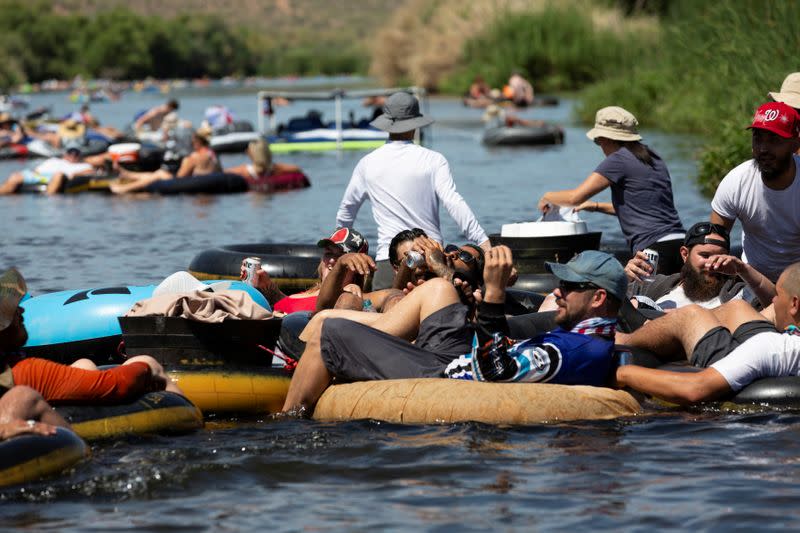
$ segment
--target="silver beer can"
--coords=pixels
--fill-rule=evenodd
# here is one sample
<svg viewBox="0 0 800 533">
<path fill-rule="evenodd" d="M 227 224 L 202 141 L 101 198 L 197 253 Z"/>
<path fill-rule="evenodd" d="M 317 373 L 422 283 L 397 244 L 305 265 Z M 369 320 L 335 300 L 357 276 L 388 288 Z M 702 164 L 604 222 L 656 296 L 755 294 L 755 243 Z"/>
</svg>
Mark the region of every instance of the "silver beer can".
<svg viewBox="0 0 800 533">
<path fill-rule="evenodd" d="M 254 286 L 256 282 L 256 272 L 260 269 L 262 265 L 260 257 L 248 257 L 243 260 L 243 264 L 246 272 L 246 276 L 243 281 L 249 285 Z"/>
<path fill-rule="evenodd" d="M 643 251 L 647 259 L 648 264 L 652 267 L 652 273 L 648 276 L 642 279 L 648 283 L 653 281 L 658 268 L 659 260 L 659 253 L 656 251 L 648 248 Z"/>
<path fill-rule="evenodd" d="M 407 253 L 405 261 L 408 268 L 417 268 L 425 263 L 425 259 L 424 255 L 416 251 L 412 250 Z"/>
</svg>

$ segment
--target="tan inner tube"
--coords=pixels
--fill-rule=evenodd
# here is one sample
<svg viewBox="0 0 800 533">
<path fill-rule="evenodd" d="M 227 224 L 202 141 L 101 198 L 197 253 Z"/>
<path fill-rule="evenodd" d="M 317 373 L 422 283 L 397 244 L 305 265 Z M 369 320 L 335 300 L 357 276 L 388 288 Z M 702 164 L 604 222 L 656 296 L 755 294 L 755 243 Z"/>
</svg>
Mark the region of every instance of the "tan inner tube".
<svg viewBox="0 0 800 533">
<path fill-rule="evenodd" d="M 396 423 L 419 424 L 464 422 L 473 421 L 494 424 L 524 425 L 560 421 L 609 419 L 641 413 L 641 406 L 633 396 L 623 391 L 599 387 L 525 383 L 491 383 L 445 379 L 404 379 L 400 380 L 372 381 L 338 385 L 328 388 L 319 401 L 314 412 L 314 419 L 325 421 L 372 419 Z"/>
</svg>

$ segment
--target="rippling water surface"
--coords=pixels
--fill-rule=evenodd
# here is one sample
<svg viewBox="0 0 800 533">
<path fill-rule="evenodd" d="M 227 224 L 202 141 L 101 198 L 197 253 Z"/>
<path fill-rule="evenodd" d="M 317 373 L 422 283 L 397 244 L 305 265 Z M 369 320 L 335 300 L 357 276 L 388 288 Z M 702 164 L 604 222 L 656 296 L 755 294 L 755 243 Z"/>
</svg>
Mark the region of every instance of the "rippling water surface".
<svg viewBox="0 0 800 533">
<path fill-rule="evenodd" d="M 468 424 L 437 426 L 402 426 L 368 421 L 336 424 L 306 421 L 212 420 L 205 429 L 186 436 L 141 438 L 93 444 L 91 458 L 58 478 L 0 492 L 0 521 L 5 529 L 48 530 L 280 530 L 317 529 L 357 530 L 614 529 L 773 529 L 793 527 L 798 521 L 798 434 L 800 419 L 792 413 L 732 414 L 661 411 L 632 419 L 513 428 Z M 18 265 L 34 293 L 101 285 L 154 283 L 175 270 L 186 268 L 193 255 L 215 245 L 261 240 L 311 242 L 331 230 L 339 200 L 361 152 L 337 154 L 297 154 L 277 158 L 303 166 L 313 183 L 310 189 L 272 196 L 238 195 L 216 197 L 122 198 L 93 195 L 53 197 L 23 196 L 0 198 L 0 266 Z M 571 102 L 522 114 L 565 124 L 566 145 L 542 149 L 488 149 L 480 145 L 480 111 L 462 108 L 457 101 L 435 99 L 429 111 L 438 121 L 432 132 L 432 147 L 449 157 L 458 188 L 488 232 L 497 232 L 502 223 L 535 219 L 535 203 L 542 192 L 578 183 L 601 161 L 602 153 L 584 136 L 585 128 L 571 122 Z M 685 225 L 706 217 L 710 208 L 691 181 L 695 168 L 690 156 L 699 141 L 645 131 L 645 140 L 665 157 L 671 170 L 678 208 Z M 199 93 L 180 94 L 182 115 L 198 122 L 206 105 L 223 102 L 242 118 L 253 120 L 254 96 Z M 137 110 L 159 102 L 158 96 L 125 95 L 120 103 L 94 105 L 93 110 L 104 123 L 122 127 Z M 605 245 L 622 244 L 616 219 L 587 213 L 590 227 L 603 230 Z M 34 96 L 34 105 L 53 103 L 58 114 L 72 110 L 64 95 Z M 356 225 L 374 239 L 375 227 L 366 205 Z M 448 240 L 460 240 L 455 224 L 443 213 L 443 229 Z M 0 162 L 2 176 L 28 163 Z M 309 108 L 299 104 L 279 111 L 283 118 Z M 244 156 L 223 156 L 225 165 L 239 164 Z M 329 117 L 333 109 L 319 106 Z"/>
</svg>

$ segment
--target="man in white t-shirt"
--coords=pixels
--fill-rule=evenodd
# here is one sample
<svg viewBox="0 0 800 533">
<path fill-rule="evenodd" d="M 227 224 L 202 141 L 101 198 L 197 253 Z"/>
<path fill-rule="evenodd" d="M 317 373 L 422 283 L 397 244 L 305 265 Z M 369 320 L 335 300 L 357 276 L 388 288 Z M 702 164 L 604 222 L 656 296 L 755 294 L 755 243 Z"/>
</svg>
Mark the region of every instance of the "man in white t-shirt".
<svg viewBox="0 0 800 533">
<path fill-rule="evenodd" d="M 403 230 L 422 228 L 432 240 L 443 243 L 440 227 L 439 212 L 440 203 L 446 208 L 468 240 L 487 250 L 491 247 L 487 236 L 467 204 L 456 189 L 447 160 L 442 154 L 414 144 L 415 130 L 433 123 L 433 119 L 420 114 L 418 100 L 408 92 L 396 92 L 385 101 L 382 115 L 372 121 L 371 125 L 390 133 L 388 142 L 361 159 L 355 168 L 338 210 L 336 220 L 336 227 L 352 227 L 359 210 L 365 200 L 370 199 L 374 218 L 378 227 L 378 242 L 376 254 L 377 268 L 372 289 L 390 288 L 395 273 L 388 260 L 389 245 L 393 237 Z"/>
<path fill-rule="evenodd" d="M 32 169 L 26 169 L 12 174 L 7 181 L 0 186 L 0 195 L 12 194 L 18 191 L 22 185 L 46 185 L 46 194 L 50 195 L 58 193 L 66 180 L 78 175 L 90 174 L 94 172 L 93 166 L 82 161 L 80 150 L 74 147 L 67 149 L 62 158 L 49 158 Z"/>
<path fill-rule="evenodd" d="M 719 185 L 712 201 L 711 222 L 723 225 L 730 230 L 737 218 L 742 224 L 742 258 L 774 282 L 788 264 L 800 261 L 800 156 L 794 154 L 800 147 L 800 117 L 793 108 L 782 102 L 770 102 L 759 107 L 751 125 L 753 159 L 741 164 L 728 173 Z"/>
<path fill-rule="evenodd" d="M 617 368 L 616 379 L 618 387 L 628 387 L 673 402 L 684 404 L 715 399 L 738 391 L 759 378 L 800 375 L 800 263 L 793 263 L 778 278 L 772 309 L 764 310 L 773 320 L 765 323 L 764 317 L 742 302 L 732 302 L 712 311 L 695 306 L 690 306 L 648 323 L 632 335 L 616 339 L 643 347 L 648 347 L 641 334 L 650 336 L 650 347 L 657 344 L 690 354 L 693 362 L 703 359 L 711 366 L 697 373 L 673 372 L 626 365 Z M 730 329 L 738 323 L 738 329 Z M 631 339 L 638 334 L 640 339 Z M 667 330 L 678 327 L 671 332 Z"/>
</svg>

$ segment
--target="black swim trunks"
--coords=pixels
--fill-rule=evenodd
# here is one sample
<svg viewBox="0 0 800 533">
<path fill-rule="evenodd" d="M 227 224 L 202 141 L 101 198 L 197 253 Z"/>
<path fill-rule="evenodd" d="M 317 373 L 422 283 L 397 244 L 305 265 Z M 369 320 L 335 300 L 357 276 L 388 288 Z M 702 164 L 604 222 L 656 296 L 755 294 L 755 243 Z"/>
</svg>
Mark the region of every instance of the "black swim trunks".
<svg viewBox="0 0 800 533">
<path fill-rule="evenodd" d="M 766 320 L 754 320 L 742 324 L 732 333 L 724 327 L 716 327 L 707 332 L 697 343 L 690 359 L 691 364 L 698 367 L 708 367 L 717 361 L 725 357 L 738 346 L 753 336 L 760 333 L 777 331 L 773 323 Z"/>
<path fill-rule="evenodd" d="M 443 308 L 429 316 L 421 323 L 418 336 L 414 344 L 367 326 L 349 320 L 332 318 L 324 321 L 321 337 L 321 351 L 322 359 L 328 371 L 340 381 L 357 381 L 406 378 L 442 377 L 444 368 L 453 360 L 470 351 L 474 328 L 466 319 L 467 307 L 458 302 Z"/>
</svg>

